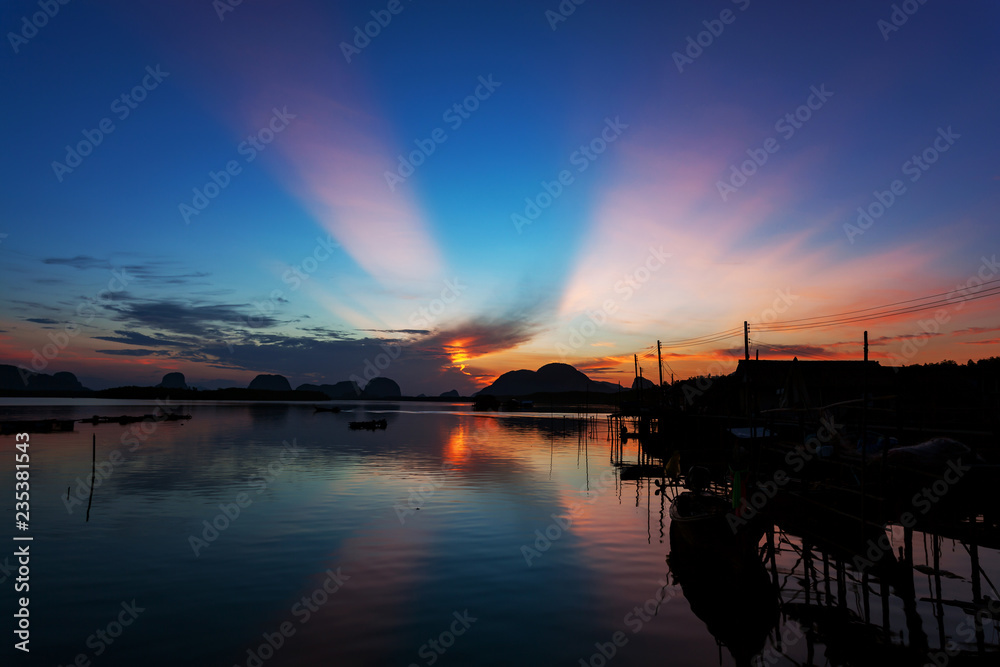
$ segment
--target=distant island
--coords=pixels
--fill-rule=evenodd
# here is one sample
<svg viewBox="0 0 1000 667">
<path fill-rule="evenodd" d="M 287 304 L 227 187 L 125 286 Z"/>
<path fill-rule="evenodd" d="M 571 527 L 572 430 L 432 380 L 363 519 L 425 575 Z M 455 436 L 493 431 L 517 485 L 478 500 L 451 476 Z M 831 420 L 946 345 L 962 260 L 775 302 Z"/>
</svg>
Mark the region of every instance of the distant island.
<svg viewBox="0 0 1000 667">
<path fill-rule="evenodd" d="M 94 391 L 83 386 L 72 372 L 59 372 L 52 375 L 27 371 L 11 365 L 0 365 L 0 396 L 77 397 L 150 400 L 167 398 L 189 400 L 310 401 L 315 402 L 356 399 L 371 400 L 406 400 L 398 383 L 389 378 L 381 377 L 372 378 L 362 389 L 354 380 L 320 385 L 302 384 L 294 389 L 286 377 L 274 374 L 259 374 L 245 388 L 231 387 L 206 390 L 190 386 L 182 372 L 167 372 L 156 386 L 124 386 Z M 453 396 L 446 397 L 453 400 L 460 398 L 456 391 Z M 437 397 L 426 400 L 442 400 Z"/>
</svg>

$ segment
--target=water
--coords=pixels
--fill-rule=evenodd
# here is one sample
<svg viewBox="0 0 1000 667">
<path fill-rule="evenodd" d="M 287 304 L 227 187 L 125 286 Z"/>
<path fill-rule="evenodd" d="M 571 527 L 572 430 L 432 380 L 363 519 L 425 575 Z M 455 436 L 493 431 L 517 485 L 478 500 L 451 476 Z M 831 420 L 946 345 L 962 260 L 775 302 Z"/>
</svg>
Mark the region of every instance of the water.
<svg viewBox="0 0 1000 667">
<path fill-rule="evenodd" d="M 603 427 L 586 439 L 563 414 L 481 415 L 460 404 L 347 405 L 342 414 L 315 413 L 310 405 L 190 403 L 176 409 L 193 417 L 190 421 L 127 425 L 78 425 L 75 434 L 31 434 L 31 664 L 168 665 L 546 665 L 737 664 L 727 648 L 720 648 L 704 618 L 706 605 L 688 576 L 684 589 L 668 573 L 671 544 L 667 502 L 647 480 L 620 480 Z M 59 399 L 47 402 L 3 399 L 3 419 L 152 413 L 156 403 Z M 775 556 L 784 602 L 791 604 L 825 597 L 824 581 L 804 584 L 800 542 L 791 536 Z M 810 654 L 821 665 L 826 645 L 785 617 L 776 637 L 789 657 L 776 657 L 772 664 L 801 664 Z M 943 543 L 941 567 L 964 578 L 943 580 L 944 599 L 971 599 L 968 557 L 961 545 Z M 939 645 L 939 625 L 957 642 L 964 612 L 924 603 L 918 610 L 931 649 Z M 729 584 L 715 604 L 736 628 L 759 614 L 759 601 L 740 594 L 742 578 Z M 897 596 L 889 599 L 890 644 L 911 644 L 913 624 Z M 99 476 L 87 522 L 92 433 L 96 435 Z M 349 431 L 347 422 L 376 417 L 389 420 L 386 431 Z M 2 436 L 4 480 L 13 478 L 14 436 Z M 916 575 L 916 597 L 937 596 L 931 576 Z M 1000 574 L 998 552 L 979 549 L 984 571 Z M 2 585 L 4 610 L 14 609 L 10 576 Z M 859 584 L 852 584 L 848 606 L 863 612 Z M 878 594 L 871 599 L 871 623 L 883 620 Z M 922 534 L 917 532 L 914 548 L 923 562 Z M 822 554 L 815 552 L 812 565 L 823 575 Z M 987 621 L 987 640 L 996 642 L 996 628 Z M 13 502 L 7 502 L 3 512 L 13 522 Z"/>
</svg>

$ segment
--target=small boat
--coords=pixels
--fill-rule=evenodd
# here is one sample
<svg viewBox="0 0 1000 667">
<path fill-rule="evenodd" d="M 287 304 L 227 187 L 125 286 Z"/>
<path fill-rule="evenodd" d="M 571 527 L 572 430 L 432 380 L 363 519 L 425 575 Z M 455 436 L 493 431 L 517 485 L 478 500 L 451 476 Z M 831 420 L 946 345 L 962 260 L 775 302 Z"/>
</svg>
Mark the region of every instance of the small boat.
<svg viewBox="0 0 1000 667">
<path fill-rule="evenodd" d="M 80 419 L 79 422 L 92 425 L 116 423 L 120 425 L 125 425 L 142 422 L 178 421 L 191 419 L 191 415 L 186 415 L 174 413 L 163 413 L 158 415 L 148 414 L 140 416 L 133 416 L 125 415 L 108 417 L 95 415 L 89 418 Z"/>
<path fill-rule="evenodd" d="M 705 491 L 685 491 L 678 495 L 671 504 L 669 510 L 670 520 L 685 523 L 725 523 L 726 515 L 733 510 L 730 499 L 720 495 Z"/>
<path fill-rule="evenodd" d="M 315 413 L 325 412 L 334 413 L 339 413 L 342 409 L 338 406 L 332 406 L 326 407 L 313 405 Z"/>
<path fill-rule="evenodd" d="M 349 422 L 350 429 L 355 430 L 385 430 L 387 427 L 387 423 L 386 419 L 379 419 L 381 420 L 355 421 Z"/>
</svg>

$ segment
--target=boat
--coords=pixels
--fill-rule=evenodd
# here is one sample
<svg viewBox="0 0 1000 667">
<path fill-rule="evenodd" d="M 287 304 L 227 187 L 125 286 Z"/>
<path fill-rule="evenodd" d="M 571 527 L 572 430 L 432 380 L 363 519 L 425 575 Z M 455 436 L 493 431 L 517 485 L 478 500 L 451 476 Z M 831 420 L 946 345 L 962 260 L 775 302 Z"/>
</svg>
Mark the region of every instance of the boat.
<svg viewBox="0 0 1000 667">
<path fill-rule="evenodd" d="M 684 491 L 676 497 L 670 505 L 669 514 L 671 521 L 690 524 L 725 523 L 726 515 L 733 509 L 729 499 L 718 494 L 706 491 Z"/>
<path fill-rule="evenodd" d="M 115 416 L 103 416 L 95 415 L 89 418 L 80 419 L 79 422 L 93 425 L 117 423 L 117 424 L 124 425 L 141 422 L 177 421 L 191 419 L 191 415 L 187 415 L 172 413 L 164 413 L 159 415 L 149 414 L 138 416 L 131 416 L 127 415 Z"/>
<path fill-rule="evenodd" d="M 385 430 L 387 427 L 387 423 L 386 419 L 379 419 L 381 420 L 358 421 L 352 421 L 348 423 L 351 430 Z"/>
<path fill-rule="evenodd" d="M 320 412 L 339 413 L 342 409 L 338 406 L 331 406 L 327 407 L 323 406 L 318 406 L 314 405 L 314 411 L 318 413 Z"/>
<path fill-rule="evenodd" d="M 684 479 L 684 485 L 688 490 L 683 492 L 673 499 L 669 509 L 669 514 L 671 521 L 694 526 L 725 524 L 727 514 L 732 511 L 731 501 L 726 497 L 708 490 L 710 475 L 709 471 L 701 466 L 695 466 L 690 469 Z"/>
<path fill-rule="evenodd" d="M 769 575 L 755 549 L 748 545 L 742 548 L 719 548 L 723 536 L 729 533 L 728 526 L 716 524 L 716 529 L 725 533 L 717 539 L 694 537 L 685 530 L 686 521 L 672 521 L 670 528 L 670 552 L 667 558 L 674 581 L 680 585 L 694 615 L 702 621 L 719 644 L 726 647 L 739 667 L 765 663 L 756 659 L 764 649 L 769 635 L 779 625 L 780 601 L 778 588 Z"/>
</svg>

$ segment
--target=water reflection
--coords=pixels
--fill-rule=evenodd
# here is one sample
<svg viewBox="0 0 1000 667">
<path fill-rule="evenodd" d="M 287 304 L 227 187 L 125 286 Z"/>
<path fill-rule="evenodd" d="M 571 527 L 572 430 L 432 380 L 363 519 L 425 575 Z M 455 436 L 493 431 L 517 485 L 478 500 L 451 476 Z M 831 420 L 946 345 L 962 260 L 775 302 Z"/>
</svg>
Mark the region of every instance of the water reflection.
<svg viewBox="0 0 1000 667">
<path fill-rule="evenodd" d="M 993 573 L 1000 572 L 997 548 L 1000 537 L 980 515 L 978 525 L 940 523 L 938 529 L 921 531 L 894 524 L 883 526 L 848 515 L 853 499 L 805 497 L 778 494 L 767 506 L 766 521 L 712 522 L 684 503 L 695 496 L 665 474 L 665 465 L 676 451 L 652 447 L 641 441 L 630 447 L 612 432 L 609 437 L 613 463 L 624 486 L 635 485 L 637 508 L 641 505 L 640 493 L 670 499 L 669 513 L 660 504 L 659 521 L 669 523 L 669 567 L 692 610 L 719 644 L 718 664 L 724 664 L 723 647 L 738 665 L 762 664 L 903 665 L 946 664 L 997 664 L 1000 611 Z M 732 491 L 732 479 L 719 474 L 701 499 L 714 499 L 725 506 Z M 704 460 L 709 452 L 689 452 L 689 459 Z M 989 550 L 971 536 L 974 532 L 989 543 Z M 941 516 L 954 516 L 955 502 Z M 752 531 L 763 526 L 763 535 Z"/>
<path fill-rule="evenodd" d="M 341 414 L 315 413 L 311 404 L 271 407 L 190 403 L 190 422 L 154 424 L 138 434 L 118 424 L 84 425 L 76 433 L 39 435 L 33 442 L 32 516 L 39 528 L 36 566 L 46 579 L 32 600 L 38 626 L 50 632 L 36 657 L 47 664 L 69 664 L 82 652 L 97 622 L 134 597 L 147 611 L 100 659 L 100 665 L 249 664 L 264 638 L 288 621 L 295 632 L 263 667 L 326 664 L 429 664 L 420 649 L 465 610 L 478 619 L 435 664 L 573 664 L 643 665 L 668 660 L 671 665 L 746 664 L 756 655 L 769 664 L 864 664 L 875 655 L 919 665 L 952 640 L 973 656 L 997 644 L 994 621 L 962 626 L 973 612 L 996 598 L 997 547 L 895 527 L 887 531 L 836 522 L 836 514 L 784 511 L 746 548 L 727 546 L 727 536 L 685 531 L 669 519 L 670 501 L 684 490 L 663 468 L 672 452 L 632 439 L 622 444 L 602 423 L 583 423 L 564 415 L 500 415 L 467 411 L 468 406 L 404 405 L 406 412 L 387 412 L 384 403 L 345 404 Z M 97 434 L 97 463 L 122 455 L 96 488 L 90 523 L 61 498 L 90 472 L 90 434 Z M 59 415 L 146 414 L 150 405 L 59 407 Z M 305 619 L 296 606 L 318 594 L 331 571 L 347 578 Z M 385 431 L 351 431 L 349 421 L 379 417 L 390 421 Z M 242 494 L 248 495 L 237 517 L 218 519 Z M 869 542 L 884 535 L 891 548 L 868 554 Z M 681 453 L 686 468 L 708 454 Z M 51 416 L 40 408 L 16 408 L 35 417 Z M 710 489 L 726 495 L 725 480 L 716 479 Z M 616 649 L 612 663 L 601 652 L 609 643 Z M 208 543 L 195 555 L 190 536 Z M 215 537 L 205 529 L 218 520 Z M 298 455 L 281 458 L 290 446 Z"/>
</svg>

